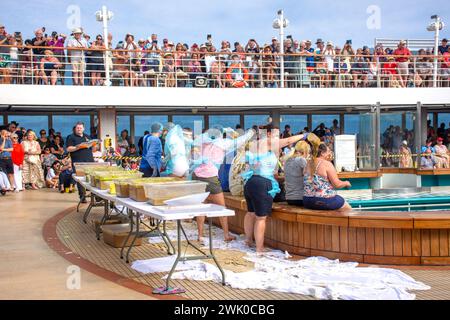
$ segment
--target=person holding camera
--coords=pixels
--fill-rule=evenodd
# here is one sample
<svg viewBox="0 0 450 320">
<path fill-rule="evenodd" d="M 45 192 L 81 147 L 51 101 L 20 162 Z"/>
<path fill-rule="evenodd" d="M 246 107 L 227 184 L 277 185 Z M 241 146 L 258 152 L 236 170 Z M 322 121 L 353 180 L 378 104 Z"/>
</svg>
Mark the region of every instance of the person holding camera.
<svg viewBox="0 0 450 320">
<path fill-rule="evenodd" d="M 64 85 L 65 69 L 66 58 L 64 50 L 64 46 L 67 36 L 63 34 L 58 34 L 58 32 L 54 31 L 53 31 L 47 42 L 48 47 L 53 47 L 54 49 L 52 50 L 55 56 L 62 64 L 62 66 L 58 71 L 61 80 L 61 84 Z"/>
</svg>

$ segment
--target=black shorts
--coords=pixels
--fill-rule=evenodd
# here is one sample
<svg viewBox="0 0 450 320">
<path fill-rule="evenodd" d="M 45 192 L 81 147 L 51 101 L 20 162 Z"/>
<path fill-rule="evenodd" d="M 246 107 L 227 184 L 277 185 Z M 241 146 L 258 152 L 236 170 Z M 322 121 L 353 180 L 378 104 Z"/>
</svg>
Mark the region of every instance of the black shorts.
<svg viewBox="0 0 450 320">
<path fill-rule="evenodd" d="M 253 212 L 259 217 L 263 217 L 271 215 L 272 211 L 273 197 L 268 193 L 272 188 L 272 182 L 268 179 L 257 175 L 253 175 L 247 182 L 244 186 L 244 194 L 247 204 L 247 208 L 248 212 Z"/>
<path fill-rule="evenodd" d="M 288 204 L 289 205 L 302 207 L 304 206 L 303 201 L 304 200 L 286 200 Z"/>
<path fill-rule="evenodd" d="M 3 172 L 7 174 L 14 174 L 14 170 L 13 163 L 11 158 L 0 158 L 0 167 Z"/>
</svg>

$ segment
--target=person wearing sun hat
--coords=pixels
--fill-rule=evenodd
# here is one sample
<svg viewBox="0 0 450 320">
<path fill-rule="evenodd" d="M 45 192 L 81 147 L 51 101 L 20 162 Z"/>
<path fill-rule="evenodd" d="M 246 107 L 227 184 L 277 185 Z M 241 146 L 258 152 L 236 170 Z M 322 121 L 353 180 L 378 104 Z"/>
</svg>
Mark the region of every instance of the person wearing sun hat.
<svg viewBox="0 0 450 320">
<path fill-rule="evenodd" d="M 433 147 L 435 148 L 436 166 L 438 168 L 450 168 L 450 158 L 449 153 L 447 148 L 443 143 L 444 139 L 442 137 L 438 137 L 436 145 Z"/>
<path fill-rule="evenodd" d="M 399 149 L 400 158 L 399 167 L 402 168 L 412 168 L 413 166 L 412 152 L 408 146 L 408 143 L 405 139 L 404 141 L 403 139 L 402 144 Z"/>
<path fill-rule="evenodd" d="M 162 71 L 166 77 L 166 86 L 169 87 L 174 87 L 176 86 L 175 73 L 175 65 L 174 54 L 171 52 L 165 52 L 163 56 L 163 66 Z"/>
<path fill-rule="evenodd" d="M 85 49 L 89 47 L 86 41 L 82 36 L 83 32 L 81 28 L 73 28 L 72 33 L 73 37 L 69 41 L 67 45 L 68 49 L 68 55 L 70 55 L 70 59 L 72 67 L 73 81 L 73 85 L 83 85 L 84 81 L 85 63 L 85 51 L 79 49 Z"/>
</svg>

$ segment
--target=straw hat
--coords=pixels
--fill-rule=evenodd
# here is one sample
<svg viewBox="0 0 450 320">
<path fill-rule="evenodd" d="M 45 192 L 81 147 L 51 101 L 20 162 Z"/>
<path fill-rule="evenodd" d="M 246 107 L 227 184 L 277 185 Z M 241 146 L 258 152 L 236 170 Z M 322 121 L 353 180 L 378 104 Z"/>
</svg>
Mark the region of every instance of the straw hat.
<svg viewBox="0 0 450 320">
<path fill-rule="evenodd" d="M 72 34 L 83 34 L 83 32 L 81 28 L 75 28 L 72 30 Z"/>
<path fill-rule="evenodd" d="M 239 55 L 236 53 L 234 53 L 230 55 L 230 59 L 234 59 L 232 58 L 237 57 L 239 58 Z"/>
</svg>

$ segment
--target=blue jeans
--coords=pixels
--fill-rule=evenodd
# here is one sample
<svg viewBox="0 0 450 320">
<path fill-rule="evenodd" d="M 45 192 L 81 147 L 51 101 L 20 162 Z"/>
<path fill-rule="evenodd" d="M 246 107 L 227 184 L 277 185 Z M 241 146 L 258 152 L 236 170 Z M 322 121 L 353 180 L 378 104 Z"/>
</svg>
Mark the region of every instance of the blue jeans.
<svg viewBox="0 0 450 320">
<path fill-rule="evenodd" d="M 336 210 L 342 208 L 345 202 L 344 198 L 338 195 L 336 195 L 336 196 L 328 198 L 314 197 L 303 197 L 303 203 L 304 207 L 308 209 L 319 210 Z"/>
</svg>

